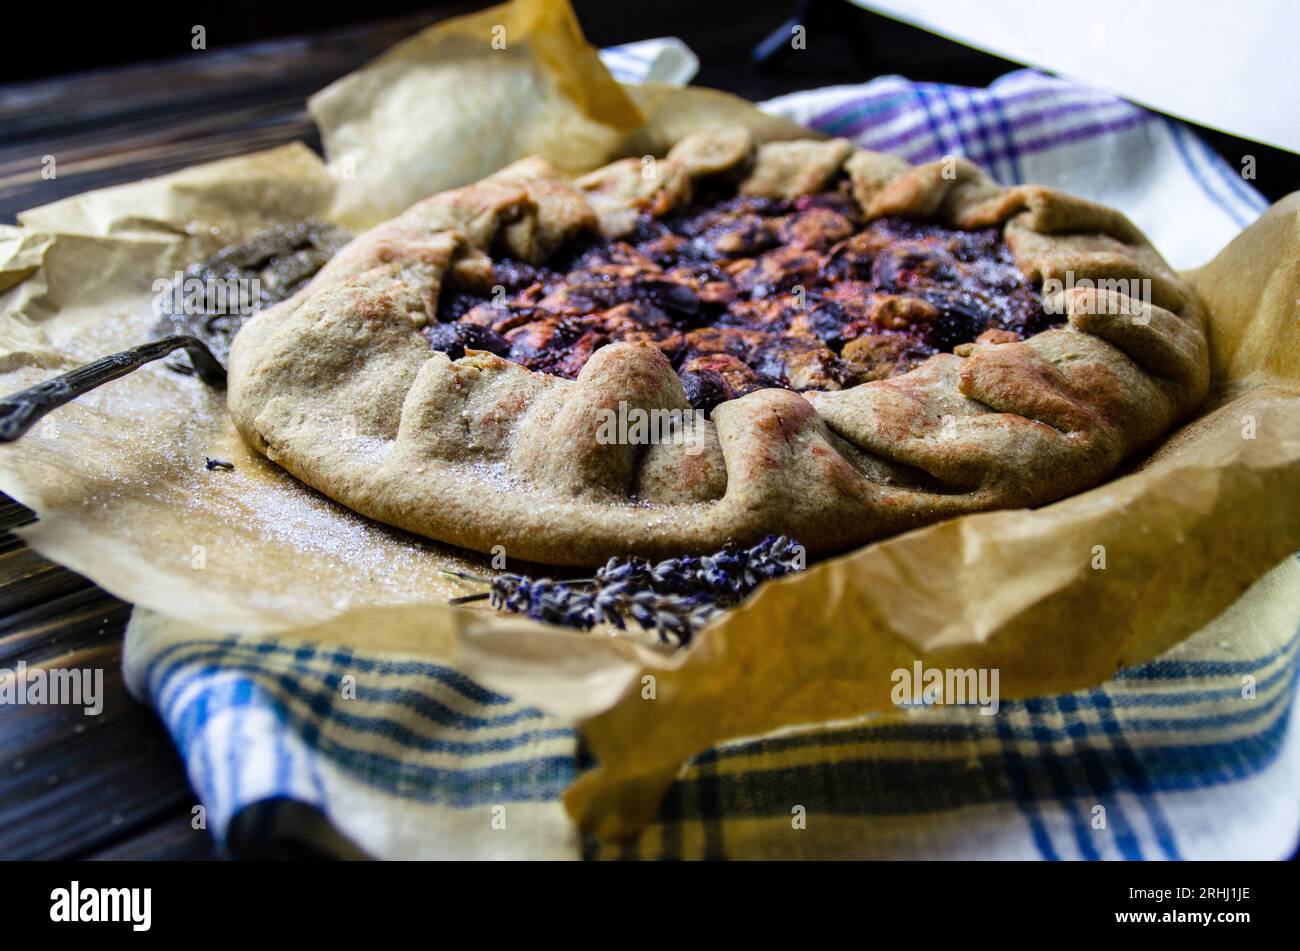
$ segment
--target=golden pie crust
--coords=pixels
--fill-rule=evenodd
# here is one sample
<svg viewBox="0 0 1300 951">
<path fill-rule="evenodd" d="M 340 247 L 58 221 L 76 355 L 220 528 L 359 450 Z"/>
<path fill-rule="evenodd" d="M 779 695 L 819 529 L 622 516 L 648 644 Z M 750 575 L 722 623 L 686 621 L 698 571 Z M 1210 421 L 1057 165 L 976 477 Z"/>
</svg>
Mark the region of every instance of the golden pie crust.
<svg viewBox="0 0 1300 951">
<path fill-rule="evenodd" d="M 627 552 L 653 557 L 708 551 L 775 532 L 797 538 L 812 553 L 832 552 L 967 512 L 1044 504 L 1096 485 L 1200 403 L 1209 383 L 1203 313 L 1192 291 L 1120 212 L 1040 186 L 1001 187 L 973 164 L 955 159 L 918 166 L 835 139 L 754 144 L 743 128 L 690 135 L 654 163 L 628 158 L 570 181 L 539 158 L 527 158 L 476 184 L 434 196 L 359 236 L 294 297 L 257 315 L 237 334 L 230 358 L 229 408 L 244 440 L 307 484 L 365 516 L 444 542 L 546 564 L 593 564 Z M 600 437 L 607 410 L 689 410 L 681 380 L 662 351 L 651 343 L 612 343 L 595 351 L 575 381 L 537 372 L 477 350 L 457 360 L 431 350 L 427 336 L 443 286 L 490 288 L 495 253 L 539 264 L 582 235 L 625 235 L 646 211 L 659 216 L 688 203 L 698 183 L 722 176 L 742 194 L 796 199 L 845 180 L 865 218 L 916 217 L 966 231 L 998 226 L 1019 270 L 1036 286 L 1052 289 L 1043 304 L 1064 322 L 1022 341 L 966 343 L 898 376 L 834 391 L 762 389 L 718 405 L 696 431 L 697 443 L 622 444 Z"/>
</svg>

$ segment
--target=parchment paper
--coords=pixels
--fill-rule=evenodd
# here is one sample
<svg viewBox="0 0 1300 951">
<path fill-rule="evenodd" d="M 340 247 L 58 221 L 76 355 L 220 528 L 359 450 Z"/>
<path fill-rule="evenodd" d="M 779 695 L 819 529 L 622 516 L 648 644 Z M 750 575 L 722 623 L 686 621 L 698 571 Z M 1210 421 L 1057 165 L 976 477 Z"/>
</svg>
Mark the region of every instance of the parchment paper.
<svg viewBox="0 0 1300 951">
<path fill-rule="evenodd" d="M 18 443 L 0 447 L 0 488 L 37 510 L 41 521 L 21 532 L 31 547 L 138 605 L 130 638 L 184 638 L 217 629 L 255 638 L 278 632 L 452 663 L 487 685 L 581 723 L 601 766 L 575 783 L 567 803 L 580 824 L 605 836 L 631 834 L 651 816 L 665 787 L 688 757 L 720 741 L 885 709 L 897 667 L 997 667 L 1005 699 L 1086 687 L 1162 651 L 1219 613 L 1256 578 L 1300 546 L 1300 332 L 1300 194 L 1280 203 L 1191 280 L 1210 309 L 1217 393 L 1204 413 L 1129 472 L 1090 492 L 1041 509 L 975 515 L 908 533 L 772 584 L 707 630 L 689 651 L 670 656 L 621 638 L 552 629 L 516 618 L 445 606 L 446 597 L 474 589 L 439 574 L 446 567 L 487 573 L 483 559 L 367 522 L 315 493 L 243 447 L 228 422 L 221 396 L 156 364 L 54 413 Z M 723 93 L 641 88 L 623 98 L 572 27 L 568 5 L 529 0 L 431 29 L 312 101 L 332 159 L 328 169 L 304 147 L 289 147 L 65 200 L 21 215 L 22 228 L 0 230 L 0 391 L 13 391 L 94 357 L 141 342 L 152 320 L 152 282 L 260 227 L 316 214 L 364 224 L 432 191 L 478 177 L 531 148 L 567 166 L 659 151 L 693 127 L 741 119 L 768 139 L 802 133 Z M 503 22 L 530 38 L 507 57 L 492 49 L 490 26 Z M 432 89 L 493 91 L 443 100 L 409 120 Z M 534 137 L 551 116 L 581 139 Z M 232 461 L 234 472 L 205 470 L 205 455 Z M 641 700 L 646 675 L 655 677 L 655 700 Z M 1096 545 L 1106 548 L 1106 569 L 1094 569 Z"/>
<path fill-rule="evenodd" d="M 333 217 L 353 229 L 371 226 L 396 214 L 428 195 L 479 180 L 521 157 L 542 153 L 561 171 L 581 172 L 622 156 L 660 153 L 690 131 L 729 116 L 751 127 L 760 141 L 811 134 L 788 120 L 764 115 L 743 100 L 715 91 L 652 85 L 623 88 L 605 69 L 596 50 L 586 43 L 567 0 L 518 0 L 432 27 L 393 48 L 364 68 L 335 82 L 308 101 L 339 185 Z"/>
</svg>

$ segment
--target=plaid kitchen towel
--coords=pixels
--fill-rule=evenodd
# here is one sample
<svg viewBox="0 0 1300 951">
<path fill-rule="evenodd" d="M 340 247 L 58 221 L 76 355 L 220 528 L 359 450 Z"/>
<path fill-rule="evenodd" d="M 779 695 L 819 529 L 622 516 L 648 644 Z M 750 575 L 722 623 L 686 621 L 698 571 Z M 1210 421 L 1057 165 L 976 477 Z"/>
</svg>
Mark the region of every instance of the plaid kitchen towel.
<svg viewBox="0 0 1300 951">
<path fill-rule="evenodd" d="M 134 690 L 154 703 L 178 744 L 218 840 L 239 809 L 273 797 L 315 806 L 365 852 L 379 857 L 518 858 L 1281 858 L 1294 851 L 1300 820 L 1300 731 L 1292 721 L 1300 642 L 1300 560 L 1288 559 L 1214 622 L 1165 655 L 1089 691 L 1003 704 L 993 717 L 963 706 L 911 709 L 845 724 L 719 747 L 697 758 L 671 789 L 655 823 L 636 841 L 617 848 L 577 839 L 558 798 L 582 766 L 574 732 L 564 724 L 436 664 L 321 645 L 238 637 L 166 639 L 134 624 L 127 637 L 128 671 Z"/>
<path fill-rule="evenodd" d="M 126 669 L 134 692 L 155 705 L 179 746 L 219 841 L 242 808 L 273 797 L 314 805 L 365 852 L 378 857 L 588 858 L 1277 858 L 1292 854 L 1300 826 L 1300 736 L 1292 723 L 1300 632 L 1300 563 L 1292 558 L 1261 580 L 1224 615 L 1170 652 L 1091 691 L 1004 704 L 996 717 L 957 707 L 902 710 L 870 719 L 717 748 L 697 758 L 671 790 L 654 825 L 636 842 L 615 848 L 580 839 L 566 819 L 558 797 L 583 766 L 576 736 L 568 726 L 436 664 L 313 644 L 240 637 L 170 639 L 134 623 L 128 633 Z M 1263 199 L 1189 129 L 1114 97 L 1026 70 L 1011 73 L 984 90 L 912 82 L 896 77 L 784 97 L 765 106 L 823 131 L 918 161 L 965 154 L 1006 183 L 1033 180 L 1124 208 L 1179 268 L 1202 264 L 1266 207 Z M 657 60 L 653 43 L 606 51 L 606 59 L 624 80 L 635 80 Z"/>
<path fill-rule="evenodd" d="M 636 42 L 603 49 L 600 53 L 603 64 L 620 83 L 634 83 L 649 82 L 682 85 L 689 83 L 699 69 L 699 60 L 691 49 L 678 38 L 670 37 Z"/>
</svg>

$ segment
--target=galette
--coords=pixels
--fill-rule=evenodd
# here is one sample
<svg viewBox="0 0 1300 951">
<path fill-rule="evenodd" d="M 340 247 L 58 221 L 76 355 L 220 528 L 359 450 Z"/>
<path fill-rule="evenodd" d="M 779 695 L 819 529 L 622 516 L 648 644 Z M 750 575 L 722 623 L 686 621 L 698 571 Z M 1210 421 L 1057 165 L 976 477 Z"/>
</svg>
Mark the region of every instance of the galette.
<svg viewBox="0 0 1300 951">
<path fill-rule="evenodd" d="M 243 439 L 296 477 L 359 513 L 443 542 L 545 564 L 596 564 L 613 555 L 664 556 L 712 550 L 779 532 L 823 554 L 968 512 L 1043 504 L 1097 485 L 1203 401 L 1209 381 L 1201 307 L 1190 289 L 1121 213 L 1044 187 L 1002 187 L 965 159 L 916 166 L 833 139 L 757 143 L 740 127 L 686 136 L 664 157 L 628 158 L 572 179 L 537 158 L 525 159 L 478 183 L 434 196 L 353 239 L 302 290 L 245 323 L 230 355 L 229 407 Z"/>
</svg>

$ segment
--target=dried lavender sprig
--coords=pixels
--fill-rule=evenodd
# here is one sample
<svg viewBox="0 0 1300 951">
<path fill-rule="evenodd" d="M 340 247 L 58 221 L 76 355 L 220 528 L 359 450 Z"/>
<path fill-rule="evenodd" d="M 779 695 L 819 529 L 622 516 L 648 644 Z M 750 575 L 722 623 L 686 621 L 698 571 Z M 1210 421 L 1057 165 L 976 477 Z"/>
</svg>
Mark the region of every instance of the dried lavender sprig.
<svg viewBox="0 0 1300 951">
<path fill-rule="evenodd" d="M 627 582 L 662 593 L 690 594 L 707 592 L 716 599 L 740 600 L 766 579 L 778 577 L 803 569 L 805 556 L 803 548 L 784 536 L 769 535 L 747 549 L 731 544 L 712 555 L 699 557 L 691 556 L 669 559 L 653 564 L 641 558 L 612 558 L 597 573 L 598 583 Z"/>
<path fill-rule="evenodd" d="M 717 605 L 704 595 L 666 594 L 647 589 L 635 589 L 625 582 L 616 582 L 599 587 L 594 600 L 598 618 L 612 624 L 620 629 L 626 629 L 625 619 L 629 617 L 643 629 L 655 631 L 663 642 L 675 641 L 682 645 L 689 643 L 696 632 L 719 612 Z"/>
<path fill-rule="evenodd" d="M 656 631 L 662 641 L 685 644 L 716 611 L 716 606 L 704 599 L 662 594 L 646 590 L 632 590 L 620 584 L 602 586 L 593 591 L 585 591 L 567 582 L 545 578 L 536 580 L 517 574 L 504 573 L 493 577 L 488 597 L 494 608 L 520 614 L 539 621 L 586 630 L 603 621 L 621 629 L 626 629 L 628 617 L 644 629 Z"/>
<path fill-rule="evenodd" d="M 494 607 L 545 622 L 587 630 L 601 621 L 625 630 L 629 618 L 643 629 L 655 631 L 663 642 L 689 643 L 696 632 L 721 610 L 720 605 L 739 601 L 765 580 L 803 569 L 805 556 L 802 547 L 783 536 L 768 536 L 747 549 L 731 544 L 711 556 L 686 556 L 654 563 L 638 558 L 611 559 L 592 579 L 556 581 L 548 578 L 536 579 L 513 573 L 501 573 L 489 580 L 458 572 L 444 572 L 454 577 L 490 584 L 490 591 L 453 599 L 455 604 L 488 598 Z"/>
</svg>

